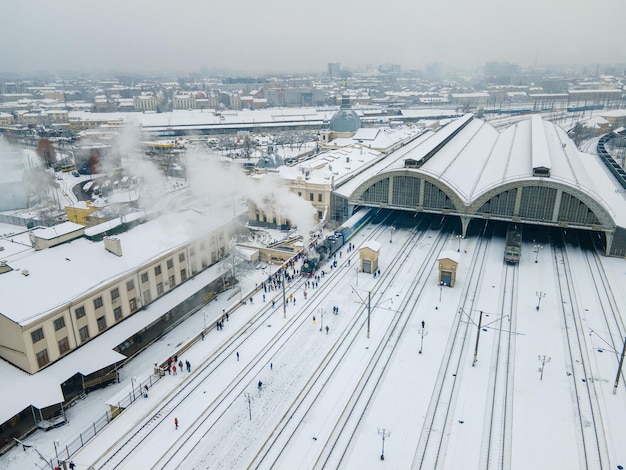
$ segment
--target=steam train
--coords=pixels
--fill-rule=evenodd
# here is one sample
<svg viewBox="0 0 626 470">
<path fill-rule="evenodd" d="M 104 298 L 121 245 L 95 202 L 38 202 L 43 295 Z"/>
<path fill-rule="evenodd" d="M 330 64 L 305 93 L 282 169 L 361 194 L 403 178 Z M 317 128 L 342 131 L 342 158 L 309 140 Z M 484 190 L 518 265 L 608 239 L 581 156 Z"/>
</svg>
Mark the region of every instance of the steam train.
<svg viewBox="0 0 626 470">
<path fill-rule="evenodd" d="M 313 253 L 311 253 L 304 259 L 301 271 L 303 275 L 308 276 L 312 275 L 324 261 L 332 257 L 342 246 L 346 244 L 359 229 L 373 218 L 377 211 L 377 209 L 362 208 L 357 210 L 354 214 L 331 235 L 330 235 L 322 242 L 317 244 Z"/>
</svg>

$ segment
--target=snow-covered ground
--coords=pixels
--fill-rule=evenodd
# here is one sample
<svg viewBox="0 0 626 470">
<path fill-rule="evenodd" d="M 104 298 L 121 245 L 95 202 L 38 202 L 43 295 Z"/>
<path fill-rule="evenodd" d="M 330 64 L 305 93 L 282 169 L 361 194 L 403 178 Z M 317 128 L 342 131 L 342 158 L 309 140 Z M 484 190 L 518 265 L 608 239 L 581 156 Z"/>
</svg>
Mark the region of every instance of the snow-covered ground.
<svg viewBox="0 0 626 470">
<path fill-rule="evenodd" d="M 626 391 L 623 381 L 613 395 L 613 387 L 624 333 L 621 307 L 626 300 L 622 285 L 626 267 L 624 260 L 602 257 L 600 268 L 589 262 L 590 254 L 568 237 L 567 258 L 549 243 L 537 254 L 532 244 L 524 244 L 519 270 L 503 265 L 504 242 L 500 237 L 484 244 L 475 236 L 461 241 L 437 230 L 413 231 L 397 228 L 390 243 L 390 231 L 370 224 L 351 240 L 358 246 L 371 236 L 381 244 L 380 277 L 356 272 L 358 250 L 337 256 L 338 268 L 323 267 L 326 274 L 314 289 L 299 279 L 287 285 L 286 295 L 295 297 L 283 313 L 280 290 L 259 293 L 231 314 L 222 331 L 213 331 L 192 346 L 181 359 L 191 361 L 192 370 L 158 380 L 147 397 L 130 406 L 82 450 L 72 456 L 77 468 L 266 468 L 412 468 L 490 468 L 615 468 L 626 461 L 625 439 Z M 154 362 L 161 362 L 197 335 L 206 317 L 212 321 L 238 299 L 225 296 L 210 304 L 121 369 L 121 382 L 94 392 L 68 411 L 69 423 L 61 428 L 36 433 L 25 441 L 54 461 L 54 440 L 60 448 L 106 411 L 106 401 L 132 386 L 130 378 L 150 375 Z M 455 288 L 438 287 L 436 255 L 442 250 L 458 250 L 461 258 Z M 33 449 L 16 448 L 0 459 L 0 469 L 46 468 Z M 567 259 L 574 274 L 573 297 L 559 296 L 559 280 Z M 137 441 L 127 459 L 118 465 L 106 462 L 112 451 L 131 441 Z M 244 280 L 247 292 L 267 275 L 260 269 L 249 272 Z M 501 381 L 493 371 L 504 356 L 510 370 Z M 566 333 L 580 332 L 578 351 Z M 508 285 L 505 278 L 515 271 L 518 281 Z M 496 397 L 503 383 L 508 387 L 504 397 Z M 503 356 L 503 344 L 512 344 L 510 354 Z M 569 324 L 568 303 L 577 326 Z M 130 436 L 142 428 L 142 441 Z M 454 369 L 447 368 L 454 357 L 459 358 Z M 603 291 L 603 283 L 611 286 L 610 294 Z M 482 310 L 482 329 L 476 326 Z M 586 408 L 583 390 L 590 397 Z"/>
</svg>

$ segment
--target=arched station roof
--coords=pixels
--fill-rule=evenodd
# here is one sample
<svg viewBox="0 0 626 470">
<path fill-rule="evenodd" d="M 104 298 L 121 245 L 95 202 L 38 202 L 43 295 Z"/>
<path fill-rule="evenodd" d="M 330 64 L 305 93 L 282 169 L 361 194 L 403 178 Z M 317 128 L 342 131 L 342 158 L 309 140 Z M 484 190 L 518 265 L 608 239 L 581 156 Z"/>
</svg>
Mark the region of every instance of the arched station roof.
<svg viewBox="0 0 626 470">
<path fill-rule="evenodd" d="M 428 132 L 391 154 L 382 161 L 335 189 L 335 194 L 346 199 L 352 204 L 459 215 L 463 223 L 463 232 L 472 218 L 493 219 L 603 231 L 607 236 L 607 252 L 617 231 L 620 241 L 610 254 L 626 255 L 626 200 L 619 184 L 597 156 L 580 152 L 560 127 L 535 115 L 508 128 L 501 133 L 488 123 L 468 114 L 446 124 L 438 130 Z"/>
</svg>

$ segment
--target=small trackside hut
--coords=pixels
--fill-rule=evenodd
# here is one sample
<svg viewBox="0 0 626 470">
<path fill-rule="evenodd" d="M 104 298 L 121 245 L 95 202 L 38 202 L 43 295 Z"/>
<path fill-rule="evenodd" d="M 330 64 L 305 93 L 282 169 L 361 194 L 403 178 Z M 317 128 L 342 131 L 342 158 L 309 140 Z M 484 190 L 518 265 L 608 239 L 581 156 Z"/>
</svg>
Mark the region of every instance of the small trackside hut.
<svg viewBox="0 0 626 470">
<path fill-rule="evenodd" d="M 360 260 L 360 268 L 361 272 L 370 273 L 370 274 L 375 273 L 378 269 L 378 261 L 380 253 L 381 245 L 380 243 L 374 240 L 369 240 L 363 244 L 359 250 Z"/>
<path fill-rule="evenodd" d="M 438 285 L 453 287 L 456 280 L 456 274 L 460 258 L 460 253 L 453 251 L 442 251 L 437 261 L 438 263 Z"/>
</svg>

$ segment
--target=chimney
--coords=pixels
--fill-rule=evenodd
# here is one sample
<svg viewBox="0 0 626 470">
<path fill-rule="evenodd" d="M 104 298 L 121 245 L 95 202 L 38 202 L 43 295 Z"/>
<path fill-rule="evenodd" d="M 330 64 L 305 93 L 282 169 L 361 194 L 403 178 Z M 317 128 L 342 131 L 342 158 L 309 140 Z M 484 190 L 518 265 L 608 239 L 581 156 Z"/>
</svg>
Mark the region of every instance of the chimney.
<svg viewBox="0 0 626 470">
<path fill-rule="evenodd" d="M 122 251 L 121 242 L 119 238 L 109 237 L 104 237 L 104 246 L 106 250 L 120 257 L 122 256 Z"/>
</svg>

